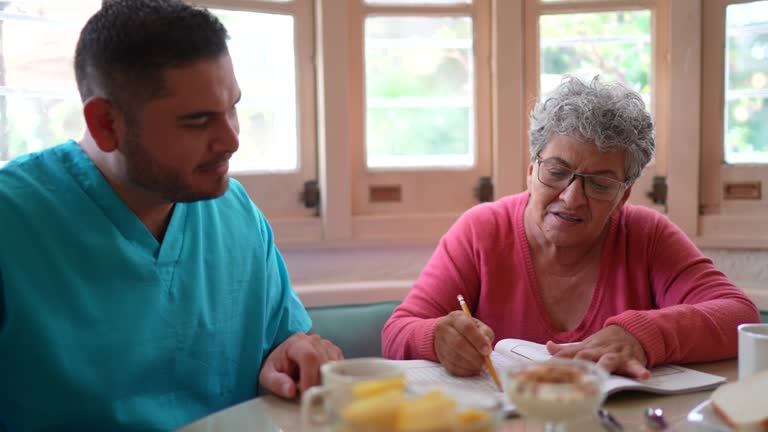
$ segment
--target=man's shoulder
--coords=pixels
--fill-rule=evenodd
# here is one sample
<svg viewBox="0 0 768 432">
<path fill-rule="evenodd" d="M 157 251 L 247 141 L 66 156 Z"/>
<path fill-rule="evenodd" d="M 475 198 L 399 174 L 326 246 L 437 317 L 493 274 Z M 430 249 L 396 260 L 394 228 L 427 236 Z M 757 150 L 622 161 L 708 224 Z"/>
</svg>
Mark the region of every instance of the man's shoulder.
<svg viewBox="0 0 768 432">
<path fill-rule="evenodd" d="M 44 168 L 43 155 L 42 151 L 23 155 L 8 162 L 0 169 L 0 192 L 13 188 L 23 186 L 37 177 L 30 175 Z"/>
<path fill-rule="evenodd" d="M 62 173 L 59 161 L 59 155 L 62 145 L 21 156 L 10 161 L 0 169 L 0 207 L 11 202 L 25 202 L 31 204 L 37 198 L 43 198 L 51 186 L 58 184 Z"/>
<path fill-rule="evenodd" d="M 2 235 L 9 236 L 14 235 L 21 239 L 36 227 L 47 226 L 51 231 L 65 224 L 66 216 L 73 214 L 73 209 L 81 204 L 77 197 L 82 196 L 70 165 L 80 150 L 76 142 L 70 142 L 16 158 L 0 169 L 0 215 Z"/>
<path fill-rule="evenodd" d="M 61 156 L 63 152 L 70 151 L 72 146 L 78 145 L 73 141 L 69 141 L 40 151 L 25 154 L 8 161 L 4 166 L 0 167 L 0 188 L 5 187 L 10 184 L 27 183 L 40 177 L 58 172 L 58 168 L 60 168 Z"/>
</svg>

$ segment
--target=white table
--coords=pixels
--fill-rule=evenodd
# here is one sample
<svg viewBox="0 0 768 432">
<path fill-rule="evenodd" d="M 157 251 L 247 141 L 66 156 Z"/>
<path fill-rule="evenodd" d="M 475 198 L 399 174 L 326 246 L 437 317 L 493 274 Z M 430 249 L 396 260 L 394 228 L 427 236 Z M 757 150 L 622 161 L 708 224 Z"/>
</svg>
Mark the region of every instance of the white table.
<svg viewBox="0 0 768 432">
<path fill-rule="evenodd" d="M 301 430 L 299 415 L 299 405 L 297 401 L 288 401 L 272 396 L 265 396 L 256 398 L 213 414 L 184 427 L 179 432 L 267 431 L 306 432 Z M 648 407 L 663 408 L 665 418 L 675 431 L 689 430 L 685 422 L 688 413 L 711 394 L 711 390 L 676 395 L 662 396 L 641 392 L 621 392 L 610 397 L 603 406 L 624 426 L 626 431 L 646 431 L 643 411 Z M 693 369 L 726 377 L 730 382 L 737 379 L 737 360 L 724 361 L 703 364 L 685 365 Z M 505 432 L 542 431 L 542 425 L 517 417 L 505 420 L 500 430 Z M 569 431 L 602 431 L 602 427 L 589 420 L 570 425 Z"/>
</svg>

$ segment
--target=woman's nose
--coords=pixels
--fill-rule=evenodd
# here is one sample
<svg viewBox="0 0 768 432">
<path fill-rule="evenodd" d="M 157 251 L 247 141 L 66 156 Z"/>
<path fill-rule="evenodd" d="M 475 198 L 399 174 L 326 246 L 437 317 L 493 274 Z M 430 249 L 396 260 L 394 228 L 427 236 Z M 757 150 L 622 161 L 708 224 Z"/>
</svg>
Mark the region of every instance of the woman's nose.
<svg viewBox="0 0 768 432">
<path fill-rule="evenodd" d="M 577 175 L 572 180 L 568 186 L 561 192 L 560 197 L 562 200 L 570 204 L 575 205 L 585 202 L 587 198 L 585 193 L 584 184 L 584 178 Z"/>
</svg>

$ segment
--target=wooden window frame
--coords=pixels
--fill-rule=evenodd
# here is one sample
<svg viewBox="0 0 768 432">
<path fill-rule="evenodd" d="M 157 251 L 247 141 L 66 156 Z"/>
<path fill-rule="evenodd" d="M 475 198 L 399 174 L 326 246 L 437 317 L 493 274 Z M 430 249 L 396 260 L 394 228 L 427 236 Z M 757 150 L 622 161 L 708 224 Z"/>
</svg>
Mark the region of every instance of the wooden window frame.
<svg viewBox="0 0 768 432">
<path fill-rule="evenodd" d="M 758 200 L 724 200 L 723 192 L 727 182 L 760 182 L 768 185 L 768 164 L 724 164 L 725 86 L 726 7 L 733 4 L 751 3 L 756 0 L 709 0 L 703 2 L 702 23 L 707 30 L 702 36 L 702 46 L 706 47 L 702 53 L 701 171 L 702 175 L 700 192 L 701 235 L 697 240 L 698 245 L 707 247 L 768 249 L 768 224 L 765 219 L 768 214 L 768 200 L 764 197 Z"/>
</svg>

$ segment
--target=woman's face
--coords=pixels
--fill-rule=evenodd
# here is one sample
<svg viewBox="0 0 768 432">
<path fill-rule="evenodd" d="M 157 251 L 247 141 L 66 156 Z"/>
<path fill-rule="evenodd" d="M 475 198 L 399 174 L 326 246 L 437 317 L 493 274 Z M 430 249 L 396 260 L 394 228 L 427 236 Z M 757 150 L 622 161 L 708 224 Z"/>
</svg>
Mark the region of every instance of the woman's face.
<svg viewBox="0 0 768 432">
<path fill-rule="evenodd" d="M 585 193 L 584 178 L 577 176 L 567 187 L 551 187 L 540 182 L 538 172 L 547 168 L 533 161 L 528 167 L 527 184 L 530 197 L 525 214 L 526 220 L 526 229 L 536 230 L 531 234 L 556 247 L 570 247 L 589 246 L 599 238 L 612 214 L 624 204 L 630 195 L 631 187 L 621 187 L 614 198 L 606 201 L 590 197 Z M 585 143 L 564 135 L 556 135 L 547 143 L 539 154 L 539 159 L 548 161 L 547 164 L 572 170 L 580 174 L 589 174 L 602 176 L 621 182 L 625 182 L 624 169 L 624 152 L 601 153 L 593 143 Z"/>
</svg>

